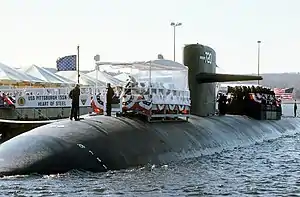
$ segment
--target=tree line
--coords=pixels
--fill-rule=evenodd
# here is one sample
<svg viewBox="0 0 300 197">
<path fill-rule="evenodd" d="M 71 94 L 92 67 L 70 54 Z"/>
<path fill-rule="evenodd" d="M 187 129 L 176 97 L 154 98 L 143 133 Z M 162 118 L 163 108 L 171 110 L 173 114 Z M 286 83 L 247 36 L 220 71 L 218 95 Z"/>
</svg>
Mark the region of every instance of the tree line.
<svg viewBox="0 0 300 197">
<path fill-rule="evenodd" d="M 300 98 L 300 73 L 267 73 L 265 74 L 261 74 L 261 75 L 263 78 L 262 82 L 261 80 L 260 83 L 261 85 L 266 86 L 272 88 L 294 88 L 294 90 L 293 94 L 294 94 L 296 98 Z M 257 81 L 250 81 L 246 82 L 242 82 L 240 83 L 247 84 L 257 84 Z M 237 82 L 232 82 L 235 83 Z"/>
</svg>

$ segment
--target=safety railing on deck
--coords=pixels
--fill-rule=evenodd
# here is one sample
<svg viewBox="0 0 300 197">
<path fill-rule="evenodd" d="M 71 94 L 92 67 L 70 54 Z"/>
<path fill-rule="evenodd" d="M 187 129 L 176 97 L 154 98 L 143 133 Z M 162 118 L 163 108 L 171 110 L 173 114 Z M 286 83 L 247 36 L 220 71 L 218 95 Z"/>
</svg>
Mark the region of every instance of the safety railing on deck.
<svg viewBox="0 0 300 197">
<path fill-rule="evenodd" d="M 124 89 L 120 94 L 120 96 L 125 98 L 126 97 L 131 96 L 139 98 L 141 100 L 145 100 L 150 101 L 154 104 L 175 104 L 186 105 L 190 105 L 190 94 L 189 90 L 178 90 L 174 89 L 158 88 L 142 88 L 139 87 L 135 88 L 124 88 Z"/>
</svg>

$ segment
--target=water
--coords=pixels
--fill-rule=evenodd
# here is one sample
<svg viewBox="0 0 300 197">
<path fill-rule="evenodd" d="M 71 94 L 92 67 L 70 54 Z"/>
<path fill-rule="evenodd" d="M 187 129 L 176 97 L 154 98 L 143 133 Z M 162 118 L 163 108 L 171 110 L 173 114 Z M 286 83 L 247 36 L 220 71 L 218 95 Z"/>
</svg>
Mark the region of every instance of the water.
<svg viewBox="0 0 300 197">
<path fill-rule="evenodd" d="M 282 111 L 283 115 L 288 116 L 294 116 L 293 111 L 294 104 L 284 104 L 282 107 Z M 300 117 L 300 104 L 296 104 L 298 105 L 297 116 Z"/>
<path fill-rule="evenodd" d="M 283 136 L 274 140 L 265 141 L 261 143 L 257 143 L 247 147 L 241 147 L 215 154 L 169 164 L 162 166 L 154 166 L 150 164 L 144 167 L 125 170 L 102 173 L 94 173 L 74 171 L 68 173 L 45 176 L 38 175 L 5 177 L 0 179 L 1 196 L 96 196 L 100 195 L 105 196 L 209 196 L 296 196 L 300 194 L 300 133 Z"/>
<path fill-rule="evenodd" d="M 27 196 L 92 196 L 96 195 L 113 196 L 119 196 L 123 194 L 129 196 L 182 196 L 187 195 L 220 196 L 224 195 L 241 196 L 288 196 L 300 194 L 300 135 L 296 134 L 289 136 L 285 136 L 272 141 L 267 141 L 247 147 L 239 148 L 229 151 L 224 151 L 218 154 L 202 157 L 171 164 L 167 166 L 148 166 L 141 168 L 102 173 L 97 173 L 79 172 L 75 171 L 60 175 L 42 176 L 37 175 L 5 177 L 0 179 L 1 195 L 6 196 L 12 195 Z"/>
</svg>

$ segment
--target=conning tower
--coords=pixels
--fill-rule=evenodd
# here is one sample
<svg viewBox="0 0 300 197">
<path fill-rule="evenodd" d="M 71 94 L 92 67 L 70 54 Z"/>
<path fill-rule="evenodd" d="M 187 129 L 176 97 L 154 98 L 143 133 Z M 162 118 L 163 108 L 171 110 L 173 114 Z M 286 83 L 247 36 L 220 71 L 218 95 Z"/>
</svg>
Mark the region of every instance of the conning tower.
<svg viewBox="0 0 300 197">
<path fill-rule="evenodd" d="M 184 53 L 183 57 L 184 65 L 188 66 L 189 70 L 188 75 L 188 81 L 190 90 L 191 106 L 191 113 L 195 115 L 202 116 L 207 116 L 211 114 L 215 114 L 216 104 L 215 100 L 216 98 L 216 87 L 214 83 L 202 83 L 198 84 L 197 79 L 197 75 L 200 73 L 211 73 L 216 74 L 216 54 L 214 50 L 210 47 L 198 44 L 191 44 L 184 47 Z"/>
<path fill-rule="evenodd" d="M 262 80 L 261 76 L 244 75 L 222 74 L 216 74 L 216 54 L 214 50 L 210 47 L 204 45 L 198 44 L 191 44 L 184 47 L 183 55 L 183 59 L 184 65 L 188 67 L 189 69 L 188 79 L 190 91 L 191 105 L 191 114 L 202 116 L 206 116 L 210 115 L 215 114 L 216 108 L 216 87 L 215 82 L 241 81 L 258 80 Z"/>
</svg>

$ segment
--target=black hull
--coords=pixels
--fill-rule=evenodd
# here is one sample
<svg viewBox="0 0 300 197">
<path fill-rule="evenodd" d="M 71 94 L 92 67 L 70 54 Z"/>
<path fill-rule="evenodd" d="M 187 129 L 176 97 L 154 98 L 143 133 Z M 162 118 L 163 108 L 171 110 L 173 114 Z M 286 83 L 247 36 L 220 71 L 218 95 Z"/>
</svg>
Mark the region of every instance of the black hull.
<svg viewBox="0 0 300 197">
<path fill-rule="evenodd" d="M 268 120 L 260 121 L 241 116 L 201 117 L 191 117 L 188 122 L 149 123 L 144 121 L 120 117 L 95 116 L 87 118 L 78 122 L 66 120 L 42 126 L 20 135 L 0 145 L 0 174 L 7 175 L 38 173 L 44 174 L 61 173 L 74 169 L 79 169 L 97 172 L 122 169 L 147 164 L 163 164 L 183 159 L 201 156 L 203 154 L 209 154 L 224 149 L 247 145 L 264 140 L 280 137 L 281 135 L 290 131 L 295 132 L 300 125 L 300 120 L 293 118 L 283 118 L 282 120 L 274 121 Z"/>
</svg>

